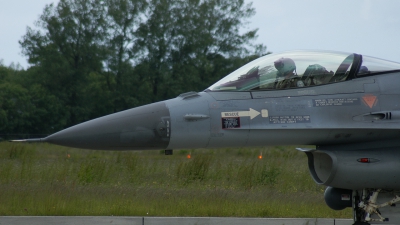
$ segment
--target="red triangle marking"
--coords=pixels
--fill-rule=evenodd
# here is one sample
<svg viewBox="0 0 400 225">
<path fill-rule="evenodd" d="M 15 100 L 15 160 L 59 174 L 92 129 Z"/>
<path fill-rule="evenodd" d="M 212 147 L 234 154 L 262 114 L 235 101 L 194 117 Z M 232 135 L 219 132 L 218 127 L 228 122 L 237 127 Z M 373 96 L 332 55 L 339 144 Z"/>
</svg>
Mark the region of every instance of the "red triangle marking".
<svg viewBox="0 0 400 225">
<path fill-rule="evenodd" d="M 372 95 L 366 95 L 368 96 L 363 96 L 363 99 L 366 104 L 371 108 L 373 107 L 376 101 L 377 97 Z"/>
</svg>

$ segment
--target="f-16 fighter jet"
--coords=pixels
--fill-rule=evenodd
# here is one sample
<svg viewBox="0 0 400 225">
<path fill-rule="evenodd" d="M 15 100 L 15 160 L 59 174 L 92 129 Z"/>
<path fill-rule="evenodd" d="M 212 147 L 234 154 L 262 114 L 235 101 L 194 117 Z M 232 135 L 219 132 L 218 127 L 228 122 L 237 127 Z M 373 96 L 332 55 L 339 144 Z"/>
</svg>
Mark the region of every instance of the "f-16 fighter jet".
<svg viewBox="0 0 400 225">
<path fill-rule="evenodd" d="M 266 146 L 271 145 L 305 145 L 316 146 L 311 148 L 296 148 L 307 155 L 310 174 L 316 183 L 326 186 L 325 199 L 328 206 L 335 210 L 341 210 L 350 207 L 354 210 L 354 224 L 367 224 L 371 222 L 389 222 L 400 223 L 400 207 L 394 207 L 399 200 L 400 184 L 400 64 L 359 54 L 327 51 L 292 51 L 263 56 L 238 69 L 203 91 L 184 93 L 173 99 L 142 106 L 102 117 L 71 127 L 41 139 L 21 140 L 25 141 L 38 141 L 79 148 L 105 150 L 151 150 L 162 149 L 169 153 L 174 149 Z"/>
</svg>

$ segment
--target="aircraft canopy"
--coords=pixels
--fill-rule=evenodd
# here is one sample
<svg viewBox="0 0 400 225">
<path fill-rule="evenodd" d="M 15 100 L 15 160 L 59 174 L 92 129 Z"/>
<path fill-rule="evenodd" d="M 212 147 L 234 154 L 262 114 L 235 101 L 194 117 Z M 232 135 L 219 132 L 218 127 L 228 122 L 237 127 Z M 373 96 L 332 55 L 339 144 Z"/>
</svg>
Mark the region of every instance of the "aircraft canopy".
<svg viewBox="0 0 400 225">
<path fill-rule="evenodd" d="M 371 57 L 348 53 L 327 51 L 292 51 L 280 53 L 265 55 L 243 66 L 225 77 L 207 89 L 206 91 L 242 91 L 275 89 L 296 88 L 305 87 L 349 80 L 360 77 L 373 75 L 384 72 L 395 71 L 400 71 L 400 63 L 393 62 Z"/>
</svg>

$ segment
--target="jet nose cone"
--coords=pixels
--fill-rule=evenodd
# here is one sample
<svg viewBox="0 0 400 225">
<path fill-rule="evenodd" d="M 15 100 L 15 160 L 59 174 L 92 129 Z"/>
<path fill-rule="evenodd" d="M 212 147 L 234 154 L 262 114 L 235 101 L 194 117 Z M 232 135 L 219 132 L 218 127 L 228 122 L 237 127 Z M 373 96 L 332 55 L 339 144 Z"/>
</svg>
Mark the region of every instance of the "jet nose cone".
<svg viewBox="0 0 400 225">
<path fill-rule="evenodd" d="M 164 149 L 168 146 L 170 137 L 170 116 L 169 111 L 164 102 L 159 102 L 152 104 L 143 106 L 102 117 L 76 125 L 46 137 L 44 141 L 55 144 L 60 145 L 78 148 L 102 150 L 137 150 Z"/>
</svg>

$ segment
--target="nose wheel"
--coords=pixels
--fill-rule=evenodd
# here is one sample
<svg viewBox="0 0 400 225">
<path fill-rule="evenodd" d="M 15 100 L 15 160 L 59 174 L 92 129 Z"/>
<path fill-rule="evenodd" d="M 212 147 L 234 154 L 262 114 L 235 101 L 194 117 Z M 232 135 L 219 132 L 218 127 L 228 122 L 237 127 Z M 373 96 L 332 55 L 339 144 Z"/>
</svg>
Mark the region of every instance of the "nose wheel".
<svg viewBox="0 0 400 225">
<path fill-rule="evenodd" d="M 361 195 L 355 190 L 353 208 L 355 225 L 362 225 L 369 224 L 369 222 L 385 222 L 389 221 L 389 218 L 385 218 L 380 214 L 379 208 L 390 206 L 395 206 L 395 203 L 400 201 L 400 197 L 397 195 L 391 200 L 387 202 L 380 204 L 377 203 L 378 195 L 383 190 L 379 189 L 365 189 L 361 191 Z"/>
</svg>

